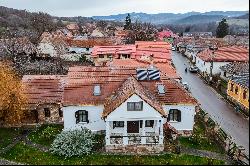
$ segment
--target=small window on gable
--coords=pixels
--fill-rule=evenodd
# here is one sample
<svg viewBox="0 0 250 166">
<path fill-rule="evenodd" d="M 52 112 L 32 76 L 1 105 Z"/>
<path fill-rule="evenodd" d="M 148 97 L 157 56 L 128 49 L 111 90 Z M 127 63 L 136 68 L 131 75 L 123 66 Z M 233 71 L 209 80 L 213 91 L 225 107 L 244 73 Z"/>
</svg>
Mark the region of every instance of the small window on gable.
<svg viewBox="0 0 250 166">
<path fill-rule="evenodd" d="M 171 109 L 170 111 L 169 109 L 169 113 L 168 116 L 167 121 L 174 121 L 181 122 L 181 111 L 176 109 Z"/>
<path fill-rule="evenodd" d="M 48 108 L 44 108 L 44 113 L 45 117 L 50 117 L 50 109 Z"/>
<path fill-rule="evenodd" d="M 94 85 L 94 89 L 93 92 L 94 96 L 100 96 L 101 94 L 101 89 L 100 85 Z"/>
<path fill-rule="evenodd" d="M 142 111 L 143 109 L 143 102 L 142 101 L 140 102 L 128 102 L 127 105 L 127 110 L 130 111 Z"/>
</svg>

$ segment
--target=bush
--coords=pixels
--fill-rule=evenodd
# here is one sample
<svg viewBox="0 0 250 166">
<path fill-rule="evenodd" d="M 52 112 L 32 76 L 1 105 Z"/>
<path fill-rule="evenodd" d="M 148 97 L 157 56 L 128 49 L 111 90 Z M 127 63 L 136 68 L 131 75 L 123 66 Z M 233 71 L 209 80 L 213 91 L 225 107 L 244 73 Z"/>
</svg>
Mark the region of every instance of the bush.
<svg viewBox="0 0 250 166">
<path fill-rule="evenodd" d="M 50 140 L 55 138 L 59 131 L 59 129 L 55 127 L 49 126 L 47 126 L 42 132 L 40 136 L 39 136 L 41 139 Z"/>
<path fill-rule="evenodd" d="M 84 154 L 89 154 L 91 151 L 93 147 L 94 139 L 93 140 L 94 137 L 90 130 L 89 130 L 86 128 L 82 128 L 79 130 L 62 131 L 60 134 L 59 133 L 53 142 L 51 146 L 50 151 L 54 154 L 56 154 L 60 156 L 70 157 L 75 156 L 81 156 Z"/>
</svg>

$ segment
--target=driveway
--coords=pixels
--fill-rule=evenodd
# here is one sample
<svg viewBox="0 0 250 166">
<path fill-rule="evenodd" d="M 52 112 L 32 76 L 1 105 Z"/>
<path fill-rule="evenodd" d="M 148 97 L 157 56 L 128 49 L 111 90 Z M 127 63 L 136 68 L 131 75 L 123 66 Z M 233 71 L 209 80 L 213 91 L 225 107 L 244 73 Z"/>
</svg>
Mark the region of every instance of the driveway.
<svg viewBox="0 0 250 166">
<path fill-rule="evenodd" d="M 223 100 L 212 88 L 207 85 L 195 74 L 189 72 L 185 73 L 185 68 L 189 66 L 188 60 L 180 54 L 176 52 L 172 52 L 172 59 L 178 73 L 181 77 L 183 82 L 187 82 L 191 88 L 191 93 L 198 101 L 201 105 L 201 108 L 207 112 L 208 112 L 212 119 L 218 123 L 224 131 L 231 135 L 236 144 L 243 146 L 246 150 L 246 154 L 249 155 L 249 120 L 242 117 L 235 112 L 233 107 Z"/>
</svg>

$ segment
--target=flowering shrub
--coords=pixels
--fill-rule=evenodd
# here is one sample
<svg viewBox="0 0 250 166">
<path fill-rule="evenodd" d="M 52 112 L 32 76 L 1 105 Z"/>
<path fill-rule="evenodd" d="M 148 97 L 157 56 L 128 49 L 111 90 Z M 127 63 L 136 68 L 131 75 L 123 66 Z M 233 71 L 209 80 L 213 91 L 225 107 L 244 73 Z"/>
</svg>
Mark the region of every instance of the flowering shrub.
<svg viewBox="0 0 250 166">
<path fill-rule="evenodd" d="M 56 137 L 51 146 L 50 151 L 54 154 L 67 157 L 77 156 L 81 156 L 84 154 L 89 154 L 92 150 L 94 141 L 93 140 L 94 136 L 91 132 L 91 131 L 86 128 L 82 128 L 79 130 L 75 130 L 63 131 L 59 134 Z"/>
</svg>

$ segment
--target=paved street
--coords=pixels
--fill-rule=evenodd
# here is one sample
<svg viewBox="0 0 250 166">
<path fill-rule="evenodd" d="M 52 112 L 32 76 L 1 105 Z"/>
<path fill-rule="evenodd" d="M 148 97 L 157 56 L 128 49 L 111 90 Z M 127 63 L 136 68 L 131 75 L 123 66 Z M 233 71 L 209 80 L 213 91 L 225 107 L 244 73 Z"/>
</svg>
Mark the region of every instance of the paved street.
<svg viewBox="0 0 250 166">
<path fill-rule="evenodd" d="M 173 62 L 175 66 L 178 73 L 182 78 L 183 82 L 187 82 L 191 88 L 191 92 L 193 96 L 197 99 L 200 104 L 202 109 L 209 113 L 213 120 L 214 120 L 228 133 L 232 136 L 233 140 L 235 140 L 236 144 L 241 145 L 246 149 L 246 154 L 249 155 L 249 120 L 245 119 L 241 116 L 234 112 L 233 107 L 228 104 L 223 100 L 213 91 L 212 91 L 210 87 L 203 83 L 203 81 L 195 74 L 189 73 L 185 73 L 185 67 L 188 67 L 188 63 L 187 59 L 180 54 L 173 51 L 172 56 Z"/>
</svg>

